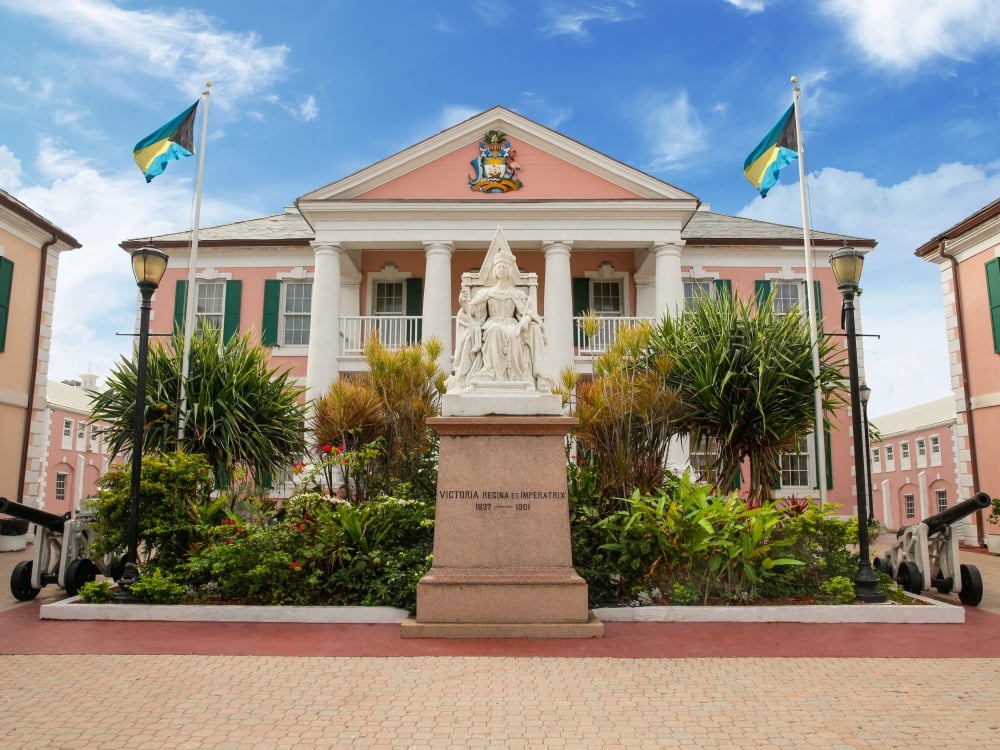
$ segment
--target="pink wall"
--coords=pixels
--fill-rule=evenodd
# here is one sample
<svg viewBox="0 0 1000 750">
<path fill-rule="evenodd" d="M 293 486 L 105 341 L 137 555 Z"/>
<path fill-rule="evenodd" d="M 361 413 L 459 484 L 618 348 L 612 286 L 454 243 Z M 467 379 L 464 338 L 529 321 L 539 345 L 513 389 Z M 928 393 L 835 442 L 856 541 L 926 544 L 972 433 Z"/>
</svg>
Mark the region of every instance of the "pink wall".
<svg viewBox="0 0 1000 750">
<path fill-rule="evenodd" d="M 894 435 L 872 445 L 872 477 L 875 517 L 889 528 L 895 529 L 920 522 L 924 517 L 938 512 L 936 494 L 938 490 L 946 492 L 948 507 L 968 498 L 957 496 L 954 433 L 952 426 L 945 424 Z M 912 495 L 914 499 L 913 515 L 907 515 L 905 495 Z M 939 453 L 933 453 L 932 439 L 935 435 L 939 442 Z M 925 455 L 921 460 L 918 443 L 924 441 Z M 904 444 L 909 448 L 909 464 L 903 456 Z M 892 448 L 893 458 L 891 464 L 887 459 L 887 448 Z M 922 487 L 927 487 L 922 499 Z M 922 511 L 921 502 L 926 506 Z"/>
<path fill-rule="evenodd" d="M 104 450 L 104 438 L 99 436 L 92 440 L 96 425 L 89 424 L 89 415 L 59 407 L 52 407 L 50 411 L 47 453 L 47 463 L 43 493 L 44 510 L 53 513 L 75 512 L 80 506 L 82 500 L 97 494 L 96 480 L 107 470 L 108 458 Z M 57 474 L 62 474 L 66 476 L 65 495 L 61 500 L 57 496 Z M 67 440 L 64 436 L 64 420 L 72 421 L 71 435 Z M 81 423 L 84 427 L 84 438 L 80 439 L 78 433 Z M 82 487 L 79 485 L 82 467 Z"/>
</svg>

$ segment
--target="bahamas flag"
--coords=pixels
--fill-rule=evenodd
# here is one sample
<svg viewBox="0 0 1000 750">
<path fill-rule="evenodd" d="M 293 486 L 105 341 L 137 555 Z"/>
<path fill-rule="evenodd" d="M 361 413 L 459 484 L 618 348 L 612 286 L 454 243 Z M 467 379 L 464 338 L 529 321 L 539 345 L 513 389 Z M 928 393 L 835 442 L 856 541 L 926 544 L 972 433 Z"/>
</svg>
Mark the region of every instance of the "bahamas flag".
<svg viewBox="0 0 1000 750">
<path fill-rule="evenodd" d="M 145 177 L 147 183 L 164 171 L 169 161 L 191 156 L 194 151 L 193 131 L 198 102 L 196 101 L 193 105 L 175 118 L 137 143 L 134 148 L 133 157 Z"/>
<path fill-rule="evenodd" d="M 746 177 L 760 193 L 765 198 L 769 190 L 776 184 L 779 171 L 798 158 L 798 141 L 793 104 L 744 162 L 744 173 Z"/>
</svg>

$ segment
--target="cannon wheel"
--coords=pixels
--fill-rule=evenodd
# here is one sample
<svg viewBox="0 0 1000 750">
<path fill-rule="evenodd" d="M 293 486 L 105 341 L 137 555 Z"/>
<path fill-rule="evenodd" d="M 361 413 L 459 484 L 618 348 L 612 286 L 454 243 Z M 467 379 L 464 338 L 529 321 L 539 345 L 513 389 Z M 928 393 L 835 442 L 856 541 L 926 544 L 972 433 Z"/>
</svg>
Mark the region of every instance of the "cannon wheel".
<svg viewBox="0 0 1000 750">
<path fill-rule="evenodd" d="M 73 560 L 67 565 L 65 577 L 65 590 L 69 596 L 75 596 L 85 583 L 95 581 L 98 570 L 96 565 L 92 560 L 85 558 L 78 558 Z"/>
<path fill-rule="evenodd" d="M 899 585 L 907 592 L 914 594 L 920 594 L 923 588 L 923 582 L 921 573 L 916 563 L 907 560 L 901 563 L 897 571 L 896 579 Z"/>
<path fill-rule="evenodd" d="M 34 599 L 40 593 L 40 589 L 33 588 L 31 585 L 33 561 L 29 560 L 25 560 L 17 563 L 14 567 L 11 574 L 10 583 L 11 591 L 14 598 L 20 601 L 26 601 Z"/>
<path fill-rule="evenodd" d="M 962 603 L 971 606 L 976 606 L 982 601 L 983 595 L 983 584 L 981 575 L 977 567 L 973 565 L 960 564 L 961 585 L 962 584 L 959 594 L 959 598 Z"/>
</svg>

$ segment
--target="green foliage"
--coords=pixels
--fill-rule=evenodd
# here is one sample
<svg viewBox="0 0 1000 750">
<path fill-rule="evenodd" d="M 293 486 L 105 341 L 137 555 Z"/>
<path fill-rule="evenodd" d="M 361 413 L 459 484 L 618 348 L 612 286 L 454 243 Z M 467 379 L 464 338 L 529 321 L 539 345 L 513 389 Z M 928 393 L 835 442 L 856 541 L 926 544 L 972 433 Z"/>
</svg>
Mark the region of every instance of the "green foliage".
<svg viewBox="0 0 1000 750">
<path fill-rule="evenodd" d="M 855 598 L 855 588 L 852 579 L 845 576 L 836 576 L 821 583 L 820 588 L 820 592 L 823 598 L 834 604 L 844 604 L 852 602 Z"/>
<path fill-rule="evenodd" d="M 814 398 L 815 384 L 809 328 L 802 314 L 777 314 L 770 299 L 754 305 L 737 297 L 721 295 L 702 302 L 678 318 L 665 317 L 650 339 L 649 370 L 657 370 L 659 358 L 669 354 L 671 365 L 663 370 L 665 387 L 675 390 L 683 406 L 682 428 L 690 434 L 692 449 L 714 454 L 707 479 L 722 487 L 733 487 L 745 460 L 750 460 L 749 502 L 753 505 L 767 500 L 779 477 L 780 454 L 794 452 L 800 439 L 813 432 L 815 417 Z M 829 414 L 843 399 L 843 366 L 829 337 L 818 342 L 821 365 L 819 385 L 824 395 L 824 410 Z"/>
<path fill-rule="evenodd" d="M 268 522 L 228 519 L 212 530 L 207 544 L 192 553 L 185 567 L 188 582 L 201 597 L 260 604 L 317 605 L 377 605 L 415 608 L 415 584 L 426 571 L 433 541 L 433 504 L 404 497 L 379 497 L 357 506 L 313 492 L 303 492 L 287 500 L 276 517 Z"/>
<path fill-rule="evenodd" d="M 1000 498 L 994 497 L 991 502 L 991 512 L 988 518 L 989 523 L 994 524 L 1000 524 Z"/>
<path fill-rule="evenodd" d="M 665 353 L 651 359 L 647 354 L 652 328 L 647 324 L 631 328 L 619 328 L 609 349 L 593 362 L 594 379 L 563 383 L 567 391 L 575 393 L 573 413 L 579 421 L 573 434 L 582 452 L 586 452 L 600 469 L 601 495 L 606 504 L 615 505 L 614 498 L 626 497 L 634 488 L 647 494 L 663 484 L 668 444 L 678 430 L 681 405 L 673 388 L 662 385 L 671 360 Z M 583 321 L 585 326 L 597 319 Z"/>
<path fill-rule="evenodd" d="M 688 473 L 672 482 L 666 491 L 659 490 L 650 496 L 636 492 L 627 500 L 628 506 L 599 522 L 616 540 L 602 546 L 616 556 L 620 571 L 630 584 L 672 591 L 676 582 L 696 586 L 703 603 L 710 600 L 749 601 L 758 598 L 758 588 L 779 568 L 802 564 L 784 552 L 790 541 L 774 534 L 783 514 L 771 502 L 751 509 L 735 494 L 719 495 L 713 487 L 693 482 Z"/>
<path fill-rule="evenodd" d="M 357 466 L 347 463 L 342 467 L 350 500 L 356 503 L 381 494 L 393 494 L 397 483 L 410 484 L 429 496 L 433 492 L 436 479 L 436 437 L 426 424 L 427 419 L 439 413 L 440 396 L 444 391 L 444 374 L 436 364 L 442 347 L 436 338 L 422 344 L 389 351 L 375 336 L 364 348 L 368 371 L 338 380 L 315 405 L 313 431 L 318 453 L 326 446 L 339 447 L 347 454 L 357 456 L 361 448 L 377 446 L 379 450 L 373 460 L 366 460 Z"/>
<path fill-rule="evenodd" d="M 113 593 L 113 587 L 111 582 L 106 580 L 100 581 L 90 581 L 81 586 L 78 592 L 79 597 L 82 602 L 89 603 L 107 603 L 111 602 Z"/>
<path fill-rule="evenodd" d="M 142 575 L 138 580 L 131 584 L 130 591 L 138 601 L 159 604 L 175 604 L 184 600 L 186 596 L 186 586 L 167 575 L 161 570 L 157 568 Z"/>
<path fill-rule="evenodd" d="M 140 559 L 170 568 L 175 566 L 198 541 L 202 522 L 218 514 L 217 502 L 211 499 L 212 474 L 203 456 L 181 452 L 143 456 L 140 476 L 138 537 Z M 89 552 L 96 557 L 119 553 L 125 548 L 131 495 L 131 467 L 117 465 L 98 480 L 99 494 L 88 503 L 94 514 L 93 527 L 96 535 Z"/>
<path fill-rule="evenodd" d="M 218 332 L 202 328 L 192 336 L 188 377 L 184 384 L 187 407 L 183 447 L 178 439 L 183 343 L 182 334 L 176 332 L 169 345 L 152 344 L 149 351 L 144 409 L 144 452 L 172 452 L 180 449 L 205 455 L 216 476 L 227 482 L 241 466 L 261 485 L 267 477 L 278 477 L 294 456 L 303 454 L 305 447 L 302 426 L 305 416 L 300 400 L 303 390 L 293 382 L 288 372 L 270 368 L 268 350 L 252 343 L 250 333 L 220 344 Z M 109 425 L 104 431 L 112 454 L 130 457 L 133 447 L 136 382 L 136 358 L 121 361 L 109 375 L 106 389 L 93 399 L 92 417 Z"/>
<path fill-rule="evenodd" d="M 615 601 L 621 597 L 621 578 L 615 561 L 602 546 L 612 540 L 605 528 L 598 523 L 602 517 L 601 481 L 599 469 L 584 457 L 572 455 L 569 461 L 567 470 L 572 554 L 576 572 L 588 582 L 588 592 L 591 605 Z"/>
</svg>

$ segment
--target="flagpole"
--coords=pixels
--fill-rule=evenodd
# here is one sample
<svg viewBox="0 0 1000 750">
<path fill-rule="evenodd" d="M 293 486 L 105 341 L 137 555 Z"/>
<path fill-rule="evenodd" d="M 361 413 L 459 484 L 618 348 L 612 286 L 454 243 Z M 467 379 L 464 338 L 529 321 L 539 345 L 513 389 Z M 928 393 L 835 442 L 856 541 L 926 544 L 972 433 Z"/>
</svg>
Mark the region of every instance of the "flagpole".
<svg viewBox="0 0 1000 750">
<path fill-rule="evenodd" d="M 188 377 L 191 345 L 195 322 L 196 300 L 196 277 L 199 236 L 201 201 L 203 181 L 211 82 L 209 80 L 202 95 L 203 102 L 201 140 L 196 185 L 191 243 L 183 336 L 183 344 L 182 367 L 180 383 L 178 423 L 178 443 L 184 443 L 187 416 L 186 382 Z"/>
<path fill-rule="evenodd" d="M 827 498 L 827 466 L 825 444 L 826 440 L 823 417 L 822 394 L 820 384 L 820 364 L 817 323 L 817 312 L 813 276 L 813 253 L 809 217 L 806 178 L 805 155 L 803 132 L 800 122 L 799 102 L 800 94 L 797 77 L 792 75 L 794 113 L 796 129 L 805 261 L 808 317 L 813 369 L 816 385 L 814 389 L 814 404 L 818 475 L 817 480 L 820 496 L 820 503 L 825 505 Z"/>
</svg>

